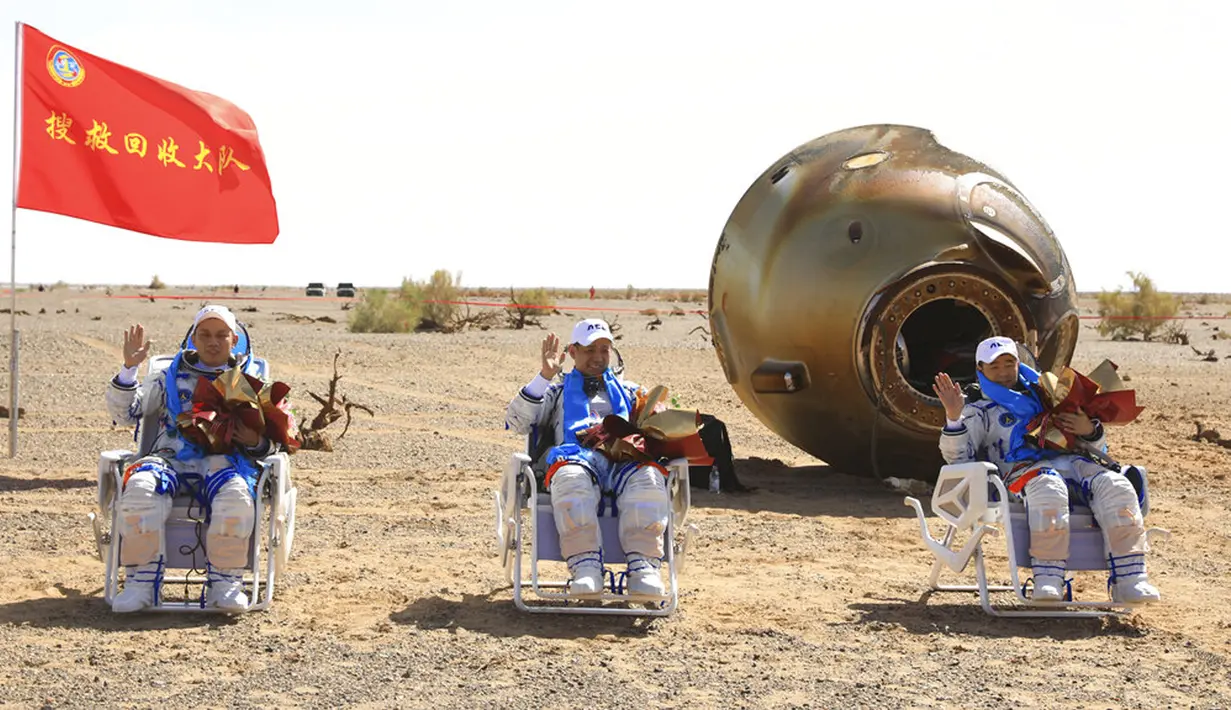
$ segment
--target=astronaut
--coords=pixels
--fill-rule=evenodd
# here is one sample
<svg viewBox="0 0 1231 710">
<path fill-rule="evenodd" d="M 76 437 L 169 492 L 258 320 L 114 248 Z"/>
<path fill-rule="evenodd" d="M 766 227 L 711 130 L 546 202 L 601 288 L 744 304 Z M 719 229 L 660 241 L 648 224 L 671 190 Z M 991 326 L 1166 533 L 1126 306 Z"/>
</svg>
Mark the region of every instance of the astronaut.
<svg viewBox="0 0 1231 710">
<path fill-rule="evenodd" d="M 603 453 L 583 446 L 577 435 L 614 413 L 628 420 L 643 389 L 633 383 L 619 379 L 609 367 L 614 339 L 607 323 L 600 319 L 585 319 L 575 325 L 567 352 L 575 364 L 559 384 L 551 382 L 562 370 L 565 353 L 556 334 L 548 334 L 541 344 L 540 373 L 514 396 L 506 411 L 506 427 L 524 435 L 536 431 L 530 453 L 550 495 L 562 553 L 570 570 L 569 594 L 594 597 L 603 591 L 603 566 L 601 536 L 598 519 L 600 504 L 613 506 L 618 515 L 619 540 L 626 554 L 625 588 L 630 596 L 661 597 L 665 593 L 660 569 L 669 510 L 665 468 L 637 462 L 612 462 Z"/>
<path fill-rule="evenodd" d="M 1090 508 L 1103 533 L 1110 564 L 1109 584 L 1113 601 L 1129 604 L 1159 602 L 1160 593 L 1148 580 L 1146 570 L 1146 535 L 1137 492 L 1123 473 L 1107 468 L 1092 454 L 1045 451 L 1024 437 L 1028 422 L 1043 411 L 1037 390 L 1038 373 L 1018 361 L 1016 342 L 1003 336 L 984 339 L 976 348 L 976 365 L 982 398 L 966 403 L 961 388 L 944 372 L 935 376 L 934 390 L 945 408 L 947 421 L 938 443 L 944 459 L 951 464 L 982 460 L 996 464 L 1010 492 L 1024 497 L 1028 512 L 1034 601 L 1062 601 L 1070 539 L 1069 520 L 1070 498 Z M 1076 436 L 1089 451 L 1106 454 L 1107 450 L 1102 423 L 1080 412 L 1054 415 L 1059 428 Z"/>
<path fill-rule="evenodd" d="M 253 461 L 274 452 L 276 444 L 240 423 L 231 439 L 238 443 L 231 454 L 206 454 L 194 443 L 182 437 L 175 423 L 178 414 L 191 406 L 192 395 L 200 377 L 213 378 L 229 368 L 244 365 L 231 354 L 239 336 L 236 318 L 228 308 L 208 304 L 196 314 L 190 336 L 194 349 L 181 350 L 167 368 L 151 376 L 140 387 L 135 373 L 147 356 L 150 344 L 140 323 L 123 332 L 123 369 L 110 381 L 106 395 L 107 408 L 116 423 L 135 425 L 147 414 L 157 411 L 159 432 L 150 453 L 126 468 L 119 504 L 120 563 L 127 567 L 124 589 L 111 603 L 114 612 L 135 612 L 154 604 L 165 562 L 160 553 L 174 495 L 189 490 L 206 510 L 208 525 L 205 543 L 207 562 L 206 606 L 226 611 L 242 611 L 250 604 L 243 590 L 242 576 L 249 559 L 249 541 L 255 522 L 254 493 L 257 469 Z"/>
</svg>

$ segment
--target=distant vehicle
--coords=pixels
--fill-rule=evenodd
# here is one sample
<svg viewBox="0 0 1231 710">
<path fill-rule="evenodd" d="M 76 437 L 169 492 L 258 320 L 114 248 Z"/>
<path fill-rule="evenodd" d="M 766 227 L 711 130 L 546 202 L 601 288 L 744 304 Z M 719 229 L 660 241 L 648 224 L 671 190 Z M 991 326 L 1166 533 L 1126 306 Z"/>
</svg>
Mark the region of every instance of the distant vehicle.
<svg viewBox="0 0 1231 710">
<path fill-rule="evenodd" d="M 356 290 L 352 282 L 341 282 L 337 284 L 336 292 L 336 296 L 341 297 L 355 297 L 356 293 Z"/>
<path fill-rule="evenodd" d="M 325 285 L 321 282 L 310 282 L 306 290 L 306 296 L 325 296 Z"/>
</svg>

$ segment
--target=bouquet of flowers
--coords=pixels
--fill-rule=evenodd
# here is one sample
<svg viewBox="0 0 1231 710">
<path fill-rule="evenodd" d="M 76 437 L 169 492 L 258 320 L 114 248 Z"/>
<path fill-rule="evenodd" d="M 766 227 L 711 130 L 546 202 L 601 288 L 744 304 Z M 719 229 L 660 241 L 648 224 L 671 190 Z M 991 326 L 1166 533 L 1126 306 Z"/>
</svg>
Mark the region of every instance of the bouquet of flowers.
<svg viewBox="0 0 1231 710">
<path fill-rule="evenodd" d="M 700 415 L 699 411 L 671 408 L 666 404 L 667 388 L 659 385 L 645 395 L 639 396 L 628 421 L 617 415 L 609 415 L 600 423 L 581 433 L 578 437 L 583 446 L 600 451 L 612 461 L 636 461 L 654 463 L 662 459 L 686 458 L 693 465 L 710 465 L 712 461 L 700 437 Z"/>
<path fill-rule="evenodd" d="M 1056 372 L 1045 372 L 1040 375 L 1038 385 L 1044 409 L 1028 426 L 1029 436 L 1034 437 L 1042 448 L 1069 449 L 1078 448 L 1075 437 L 1059 428 L 1055 422 L 1055 415 L 1080 411 L 1106 425 L 1121 425 L 1134 421 L 1144 409 L 1136 404 L 1135 391 L 1127 387 L 1117 372 L 1117 366 L 1109 360 L 1105 360 L 1087 377 L 1067 366 Z"/>
<path fill-rule="evenodd" d="M 301 445 L 298 428 L 290 409 L 287 397 L 291 387 L 280 381 L 267 386 L 259 379 L 246 374 L 236 367 L 223 372 L 212 380 L 202 377 L 198 381 L 193 395 L 191 409 L 181 412 L 176 423 L 183 436 L 211 454 L 227 454 L 232 452 L 237 444 L 231 440 L 239 423 L 284 446 L 290 453 L 296 451 Z"/>
</svg>

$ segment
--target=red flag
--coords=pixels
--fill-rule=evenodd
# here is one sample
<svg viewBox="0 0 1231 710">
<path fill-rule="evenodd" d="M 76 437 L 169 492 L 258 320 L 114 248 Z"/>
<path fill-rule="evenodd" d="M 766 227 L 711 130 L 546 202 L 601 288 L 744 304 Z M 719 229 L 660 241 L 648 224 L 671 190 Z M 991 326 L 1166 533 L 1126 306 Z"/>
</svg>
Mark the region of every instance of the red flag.
<svg viewBox="0 0 1231 710">
<path fill-rule="evenodd" d="M 278 233 L 276 207 L 266 166 L 254 123 L 244 111 L 217 96 L 191 90 L 95 56 L 55 40 L 29 26 L 22 25 L 21 146 L 17 207 L 65 215 L 162 237 L 195 241 L 238 243 L 273 243 Z"/>
</svg>

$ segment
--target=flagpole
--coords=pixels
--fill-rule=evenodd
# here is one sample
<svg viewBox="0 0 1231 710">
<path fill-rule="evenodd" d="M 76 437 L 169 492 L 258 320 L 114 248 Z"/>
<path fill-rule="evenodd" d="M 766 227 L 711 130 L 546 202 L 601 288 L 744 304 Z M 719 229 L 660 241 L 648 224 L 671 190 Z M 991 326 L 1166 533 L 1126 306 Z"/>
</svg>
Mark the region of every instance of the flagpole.
<svg viewBox="0 0 1231 710">
<path fill-rule="evenodd" d="M 9 441 L 9 458 L 15 458 L 17 451 L 18 422 L 20 412 L 18 391 L 19 371 L 18 359 L 19 343 L 19 335 L 16 326 L 16 217 L 19 170 L 19 144 L 21 69 L 22 59 L 21 36 L 22 23 L 18 20 L 15 24 L 14 102 L 13 143 L 13 189 L 11 219 L 11 285 L 10 327 L 11 331 L 10 374 Z"/>
</svg>

